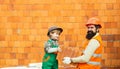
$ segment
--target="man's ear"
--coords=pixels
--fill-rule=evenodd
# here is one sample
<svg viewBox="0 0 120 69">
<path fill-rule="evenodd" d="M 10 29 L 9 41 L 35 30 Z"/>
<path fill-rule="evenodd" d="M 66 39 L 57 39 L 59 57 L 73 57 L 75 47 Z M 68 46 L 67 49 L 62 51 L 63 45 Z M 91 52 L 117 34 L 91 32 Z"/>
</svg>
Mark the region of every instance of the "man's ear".
<svg viewBox="0 0 120 69">
<path fill-rule="evenodd" d="M 99 28 L 98 27 L 97 32 L 99 32 Z"/>
</svg>

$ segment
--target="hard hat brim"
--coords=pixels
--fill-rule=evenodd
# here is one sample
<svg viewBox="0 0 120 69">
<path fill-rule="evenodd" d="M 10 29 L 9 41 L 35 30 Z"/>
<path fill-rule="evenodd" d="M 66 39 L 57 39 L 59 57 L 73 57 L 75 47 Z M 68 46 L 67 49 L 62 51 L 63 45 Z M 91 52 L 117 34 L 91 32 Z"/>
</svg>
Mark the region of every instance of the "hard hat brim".
<svg viewBox="0 0 120 69">
<path fill-rule="evenodd" d="M 99 25 L 101 29 L 103 27 L 99 24 L 86 24 L 86 26 L 93 25 Z"/>
</svg>

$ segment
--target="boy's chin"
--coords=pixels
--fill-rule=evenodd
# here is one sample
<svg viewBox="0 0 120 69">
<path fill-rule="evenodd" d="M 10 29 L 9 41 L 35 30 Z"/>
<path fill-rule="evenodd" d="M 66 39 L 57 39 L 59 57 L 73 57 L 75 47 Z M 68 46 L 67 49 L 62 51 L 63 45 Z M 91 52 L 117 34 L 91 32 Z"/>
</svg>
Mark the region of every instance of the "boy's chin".
<svg viewBox="0 0 120 69">
<path fill-rule="evenodd" d="M 59 40 L 57 39 L 51 39 L 57 41 Z"/>
<path fill-rule="evenodd" d="M 59 40 L 57 39 L 53 39 L 57 41 Z"/>
</svg>

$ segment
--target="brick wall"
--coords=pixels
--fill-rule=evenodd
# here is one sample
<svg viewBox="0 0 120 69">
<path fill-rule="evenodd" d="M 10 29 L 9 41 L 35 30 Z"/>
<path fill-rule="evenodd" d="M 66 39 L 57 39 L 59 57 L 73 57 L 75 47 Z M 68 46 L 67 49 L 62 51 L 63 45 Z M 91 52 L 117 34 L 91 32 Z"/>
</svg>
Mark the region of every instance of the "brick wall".
<svg viewBox="0 0 120 69">
<path fill-rule="evenodd" d="M 120 57 L 119 55 L 120 49 L 120 1 L 118 0 L 51 0 L 4 0 L 0 0 L 0 67 L 14 66 L 27 65 L 30 63 L 35 62 L 41 62 L 44 53 L 43 50 L 43 46 L 44 42 L 49 38 L 46 35 L 47 31 L 50 26 L 56 25 L 62 27 L 64 30 L 60 38 L 60 43 L 63 50 L 62 57 L 68 55 L 69 51 L 71 51 L 71 54 L 78 52 L 78 47 L 81 48 L 86 32 L 86 27 L 84 26 L 86 21 L 89 17 L 96 16 L 100 17 L 103 23 L 103 27 L 100 32 L 102 34 L 104 46 L 103 57 L 103 69 L 119 69 L 120 67 Z M 67 46 L 70 49 L 66 49 Z M 75 55 L 73 56 L 77 55 L 79 54 L 73 54 Z"/>
</svg>

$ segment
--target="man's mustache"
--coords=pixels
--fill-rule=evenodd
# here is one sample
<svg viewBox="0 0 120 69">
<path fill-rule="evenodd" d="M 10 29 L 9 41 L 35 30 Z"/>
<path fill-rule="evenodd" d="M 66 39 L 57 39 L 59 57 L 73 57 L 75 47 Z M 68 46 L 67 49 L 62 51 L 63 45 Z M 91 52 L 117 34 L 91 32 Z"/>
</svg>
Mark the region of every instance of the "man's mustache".
<svg viewBox="0 0 120 69">
<path fill-rule="evenodd" d="M 87 34 L 91 34 L 95 32 L 92 31 L 87 31 Z"/>
</svg>

